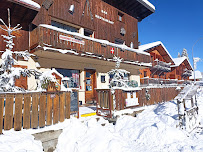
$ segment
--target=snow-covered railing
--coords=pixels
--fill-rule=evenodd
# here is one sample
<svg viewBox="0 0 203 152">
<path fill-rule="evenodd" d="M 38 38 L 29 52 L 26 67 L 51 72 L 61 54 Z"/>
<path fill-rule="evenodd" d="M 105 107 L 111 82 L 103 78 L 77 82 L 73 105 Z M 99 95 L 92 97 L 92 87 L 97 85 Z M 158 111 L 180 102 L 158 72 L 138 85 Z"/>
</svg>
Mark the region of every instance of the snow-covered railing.
<svg viewBox="0 0 203 152">
<path fill-rule="evenodd" d="M 197 83 L 196 85 L 192 84 L 193 85 L 186 86 L 175 98 L 175 100 L 177 100 L 178 113 L 179 117 L 179 126 L 183 129 L 184 129 L 189 132 L 193 131 L 195 128 L 199 126 L 198 110 L 198 106 L 197 101 L 196 94 L 199 87 L 199 86 Z"/>
<path fill-rule="evenodd" d="M 171 71 L 171 66 L 170 68 L 171 63 L 167 63 L 162 61 L 156 60 L 154 60 L 152 64 L 152 68 L 156 69 L 160 71 L 167 72 Z"/>
<path fill-rule="evenodd" d="M 185 70 L 183 74 L 182 75 L 183 77 L 187 77 L 192 76 L 192 71 L 190 70 Z"/>
<path fill-rule="evenodd" d="M 56 51 L 63 53 L 69 53 L 73 55 L 75 55 L 94 58 L 97 59 L 101 59 L 108 60 L 112 59 L 114 55 L 118 56 L 124 59 L 123 62 L 127 64 L 131 64 L 143 66 L 151 66 L 149 53 L 147 53 L 138 49 L 133 49 L 123 44 L 121 45 L 109 42 L 110 41 L 93 38 L 86 36 L 82 35 L 78 33 L 68 31 L 49 25 L 43 25 L 45 24 L 41 25 L 31 32 L 31 48 L 33 51 L 37 49 L 45 50 Z"/>
<path fill-rule="evenodd" d="M 74 97 L 77 91 L 76 89 L 71 92 L 48 92 L 18 93 L 1 93 L 0 96 L 0 133 L 1 135 L 3 130 L 9 130 L 13 128 L 17 131 L 21 130 L 22 128 L 26 129 L 33 128 L 40 128 L 54 124 L 58 123 L 70 118 L 70 114 L 73 113 L 79 116 L 78 105 L 78 100 Z"/>
<path fill-rule="evenodd" d="M 145 77 L 140 79 L 141 83 L 141 86 L 145 86 L 156 85 L 176 85 L 174 86 L 180 85 L 184 85 L 191 84 L 191 81 L 188 80 L 184 80 L 170 79 L 154 78 Z"/>
</svg>

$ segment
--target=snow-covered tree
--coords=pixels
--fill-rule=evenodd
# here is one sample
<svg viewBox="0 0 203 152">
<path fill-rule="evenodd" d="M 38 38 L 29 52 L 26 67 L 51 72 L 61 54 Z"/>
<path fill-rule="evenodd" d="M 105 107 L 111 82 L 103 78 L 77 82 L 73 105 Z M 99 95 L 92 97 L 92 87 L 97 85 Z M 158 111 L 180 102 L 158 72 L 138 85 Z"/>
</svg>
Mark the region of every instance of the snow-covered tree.
<svg viewBox="0 0 203 152">
<path fill-rule="evenodd" d="M 18 57 L 22 57 L 26 60 L 28 60 L 30 56 L 32 56 L 33 55 L 27 52 L 29 51 L 12 51 L 14 44 L 12 39 L 16 37 L 12 35 L 12 32 L 20 30 L 23 27 L 18 27 L 21 25 L 19 24 L 13 28 L 11 28 L 10 19 L 10 11 L 8 8 L 8 26 L 6 25 L 2 19 L 0 19 L 0 22 L 7 28 L 3 28 L 1 25 L 0 28 L 8 33 L 8 35 L 3 35 L 1 36 L 5 39 L 4 42 L 6 42 L 6 49 L 5 51 L 1 51 L 2 55 L 1 56 L 0 73 L 0 91 L 3 92 L 8 92 L 25 91 L 24 89 L 19 87 L 15 86 L 15 79 L 19 78 L 21 75 L 25 77 L 27 76 L 29 77 L 32 75 L 36 76 L 40 76 L 41 74 L 41 73 L 35 70 L 31 69 L 31 70 L 13 67 L 14 64 L 18 62 L 12 57 L 14 56 Z"/>
<path fill-rule="evenodd" d="M 183 56 L 187 57 L 188 61 L 189 59 L 188 54 L 186 49 L 184 48 L 182 52 L 181 57 L 185 57 Z"/>
<path fill-rule="evenodd" d="M 23 27 L 18 27 L 21 25 L 19 24 L 13 28 L 11 28 L 10 21 L 10 11 L 8 8 L 8 26 L 6 25 L 2 19 L 0 19 L 0 22 L 7 28 L 4 28 L 0 26 L 0 28 L 8 33 L 8 35 L 3 35 L 1 36 L 5 39 L 4 42 L 6 42 L 6 49 L 5 51 L 1 51 L 2 54 L 1 57 L 2 60 L 0 66 L 0 92 L 12 92 L 25 91 L 24 89 L 19 87 L 15 86 L 15 79 L 20 78 L 21 75 L 25 77 L 31 77 L 31 75 L 33 75 L 38 78 L 40 78 L 40 82 L 39 85 L 43 85 L 46 84 L 42 82 L 46 82 L 45 81 L 53 84 L 53 83 L 57 82 L 54 76 L 52 75 L 44 74 L 34 69 L 25 69 L 14 67 L 13 66 L 13 65 L 18 62 L 12 57 L 14 56 L 18 57 L 22 57 L 26 60 L 28 60 L 33 55 L 31 54 L 27 51 L 12 51 L 14 44 L 12 39 L 16 37 L 12 35 L 12 32 L 20 30 Z M 44 87 L 42 86 L 41 86 L 42 88 Z"/>
<path fill-rule="evenodd" d="M 123 60 L 119 57 L 114 56 L 113 59 L 115 62 L 116 60 L 116 64 L 115 69 L 113 69 L 107 73 L 110 75 L 113 75 L 113 77 L 111 81 L 110 82 L 110 88 L 115 87 L 122 87 L 127 88 L 128 86 L 128 79 L 125 79 L 125 75 L 131 73 L 123 69 L 119 69 L 120 65 L 120 64 L 122 61 Z"/>
</svg>

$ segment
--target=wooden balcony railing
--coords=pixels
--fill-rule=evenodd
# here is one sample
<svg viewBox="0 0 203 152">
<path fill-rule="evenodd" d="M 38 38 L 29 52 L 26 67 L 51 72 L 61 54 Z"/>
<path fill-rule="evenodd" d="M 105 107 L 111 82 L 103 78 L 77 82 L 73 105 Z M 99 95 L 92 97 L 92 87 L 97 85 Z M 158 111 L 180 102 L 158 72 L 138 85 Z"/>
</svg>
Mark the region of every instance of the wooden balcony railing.
<svg viewBox="0 0 203 152">
<path fill-rule="evenodd" d="M 144 77 L 146 78 L 141 78 L 140 80 L 141 86 L 146 86 L 153 85 L 151 86 L 158 85 L 173 85 L 171 86 L 184 85 L 191 84 L 191 81 L 187 80 L 184 80 L 170 79 L 154 78 Z"/>
<path fill-rule="evenodd" d="M 54 27 L 50 25 L 41 25 L 31 32 L 30 38 L 30 42 L 31 50 L 32 50 L 38 46 L 42 47 L 47 47 L 51 48 L 58 49 L 70 50 L 75 51 L 75 55 L 86 56 L 105 60 L 112 59 L 114 55 L 118 56 L 124 59 L 125 63 L 137 64 L 142 65 L 149 66 L 151 66 L 145 63 L 150 63 L 150 57 L 148 53 L 139 51 L 140 50 L 130 48 L 124 45 L 119 45 L 103 40 L 96 39 L 89 37 L 81 35 L 82 34 L 67 31 Z M 111 50 L 114 50 L 114 54 L 111 53 Z"/>
<path fill-rule="evenodd" d="M 187 77 L 192 76 L 192 71 L 190 70 L 185 70 L 183 74 L 182 73 L 182 77 Z"/>
<path fill-rule="evenodd" d="M 169 66 L 172 64 L 164 62 L 163 61 L 155 60 L 152 62 L 152 68 L 157 70 L 160 71 L 167 72 L 171 71 L 171 67 Z"/>
</svg>

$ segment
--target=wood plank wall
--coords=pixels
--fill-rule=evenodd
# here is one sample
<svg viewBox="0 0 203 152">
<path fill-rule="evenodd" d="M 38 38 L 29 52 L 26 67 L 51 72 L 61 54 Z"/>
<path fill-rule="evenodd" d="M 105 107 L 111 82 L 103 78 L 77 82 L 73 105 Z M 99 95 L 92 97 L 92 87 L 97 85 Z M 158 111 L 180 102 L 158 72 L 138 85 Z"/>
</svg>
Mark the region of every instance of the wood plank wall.
<svg viewBox="0 0 203 152">
<path fill-rule="evenodd" d="M 20 30 L 18 31 L 13 33 L 13 35 L 16 37 L 12 40 L 14 40 L 14 44 L 15 44 L 13 49 L 11 50 L 16 51 L 22 51 L 29 50 L 29 32 L 24 30 Z M 7 32 L 6 32 L 1 29 L 0 30 L 0 50 L 3 51 L 6 49 L 6 43 L 1 35 L 8 35 Z M 4 28 L 6 27 L 4 26 L 0 25 Z"/>
<path fill-rule="evenodd" d="M 87 5 L 86 7 L 83 15 L 82 16 L 86 0 L 54 0 L 54 2 L 51 7 L 47 10 L 41 6 L 41 10 L 35 18 L 33 22 L 37 27 L 40 24 L 51 24 L 51 19 L 54 18 L 64 23 L 70 23 L 80 27 L 83 27 L 90 30 L 95 31 L 95 38 L 103 39 L 108 40 L 111 42 L 115 42 L 116 38 L 124 40 L 126 45 L 130 46 L 131 41 L 132 42 L 134 43 L 134 47 L 137 48 L 138 46 L 138 28 L 137 23 L 138 23 L 137 19 L 136 19 L 129 15 L 123 12 L 121 12 L 125 15 L 123 16 L 124 20 L 123 22 L 118 21 L 118 9 L 106 3 L 101 0 L 89 0 L 92 13 L 93 17 L 93 20 L 91 20 L 91 16 L 89 12 L 87 14 Z M 95 15 L 97 15 L 114 22 L 114 24 L 111 24 L 103 20 L 96 18 Z M 70 5 L 74 5 L 75 7 L 74 13 L 69 13 L 68 11 L 70 7 Z M 124 28 L 126 31 L 126 35 L 122 36 L 120 33 L 120 28 Z M 35 1 L 41 5 L 43 4 L 44 0 L 37 0 Z M 102 10 L 108 13 L 106 14 L 101 12 L 103 11 Z"/>
</svg>

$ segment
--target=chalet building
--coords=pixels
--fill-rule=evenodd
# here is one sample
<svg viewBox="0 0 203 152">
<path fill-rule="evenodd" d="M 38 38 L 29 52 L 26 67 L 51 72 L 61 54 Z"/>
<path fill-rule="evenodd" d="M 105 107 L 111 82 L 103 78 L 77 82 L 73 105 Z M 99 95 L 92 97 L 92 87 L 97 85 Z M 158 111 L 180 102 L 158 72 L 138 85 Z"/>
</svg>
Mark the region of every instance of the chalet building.
<svg viewBox="0 0 203 152">
<path fill-rule="evenodd" d="M 155 42 L 139 46 L 139 51 L 144 51 L 150 53 L 150 60 L 152 64 L 152 67 L 140 70 L 140 74 L 141 82 L 142 85 L 157 84 L 161 84 L 163 83 L 168 84 L 177 83 L 181 83 L 183 82 L 173 81 L 176 80 L 189 80 L 189 76 L 191 76 L 191 73 L 192 67 L 187 57 L 172 58 L 170 54 L 163 44 L 162 42 L 158 41 L 159 42 Z"/>
<path fill-rule="evenodd" d="M 172 57 L 171 56 L 168 51 L 165 47 L 162 42 L 158 41 L 156 42 L 155 42 L 139 46 L 139 50 L 145 51 L 149 53 L 150 53 L 150 62 L 152 63 L 152 67 L 140 70 L 141 85 L 142 84 L 146 84 L 144 85 L 151 83 L 159 83 L 157 78 L 161 79 L 165 79 L 169 78 L 165 75 L 170 72 L 171 72 L 171 65 L 173 65 L 175 64 Z"/>
<path fill-rule="evenodd" d="M 108 88 L 111 77 L 106 73 L 116 66 L 113 60 L 114 55 L 123 58 L 120 68 L 127 69 L 131 74 L 125 76 L 140 83 L 139 70 L 151 67 L 150 58 L 150 54 L 142 50 L 138 49 L 138 22 L 150 15 L 155 11 L 155 7 L 146 0 L 67 0 L 69 1 L 61 0 L 56 1 L 52 0 L 42 0 L 28 1 L 29 3 L 19 0 L 2 0 L 0 3 L 0 9 L 1 17 L 5 22 L 7 19 L 7 8 L 10 8 L 12 25 L 13 26 L 20 22 L 23 28 L 17 33 L 13 33 L 16 37 L 14 43 L 16 44 L 13 50 L 28 50 L 35 55 L 34 60 L 25 61 L 23 60 L 19 62 L 19 65 L 26 66 L 23 68 L 34 68 L 43 71 L 54 68 L 61 74 L 69 80 L 67 87 L 75 88 L 79 88 L 79 100 L 83 102 L 83 103 L 94 100 L 96 95 L 95 88 Z M 24 83 L 24 87 L 30 90 L 37 88 L 33 77 L 26 79 L 21 79 L 19 84 Z M 2 38 L 0 41 L 0 50 L 5 50 L 5 45 Z M 168 62 L 172 62 L 169 58 L 165 57 L 164 59 Z M 0 29 L 0 34 L 5 34 L 3 30 Z"/>
<path fill-rule="evenodd" d="M 189 80 L 189 78 L 192 74 L 192 70 L 193 70 L 192 66 L 189 61 L 187 57 L 177 57 L 179 58 L 174 58 L 173 60 L 175 64 L 176 65 L 171 65 L 171 72 L 167 74 L 167 77 L 171 79 L 185 80 Z"/>
</svg>

